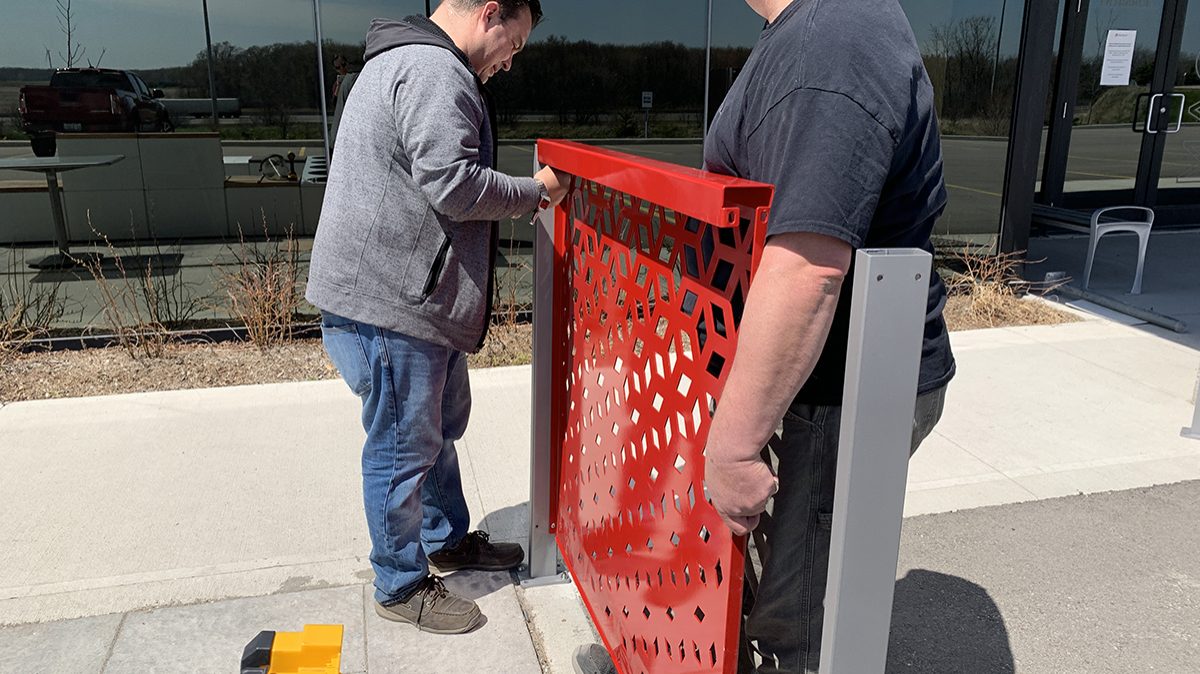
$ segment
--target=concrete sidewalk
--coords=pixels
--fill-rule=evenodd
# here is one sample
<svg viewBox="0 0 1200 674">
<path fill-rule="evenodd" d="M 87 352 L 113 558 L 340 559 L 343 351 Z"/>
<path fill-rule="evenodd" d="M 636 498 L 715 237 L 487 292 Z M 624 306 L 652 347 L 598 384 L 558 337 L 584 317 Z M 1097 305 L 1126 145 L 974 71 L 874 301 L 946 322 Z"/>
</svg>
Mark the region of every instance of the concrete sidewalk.
<svg viewBox="0 0 1200 674">
<path fill-rule="evenodd" d="M 570 672 L 570 650 L 594 637 L 572 586 L 521 589 L 508 574 L 458 574 L 449 581 L 479 599 L 490 622 L 472 636 L 435 638 L 377 620 L 365 598 L 371 577 L 360 498 L 358 402 L 340 382 L 319 382 L 10 404 L 0 414 L 0 621 L 0 672 L 231 671 L 244 644 L 261 629 L 294 630 L 314 621 L 347 625 L 343 672 L 481 672 L 481 657 L 498 657 L 500 672 Z M 1147 332 L 1097 319 L 1074 324 L 953 333 L 959 368 L 942 422 L 911 463 L 906 514 L 911 516 L 1200 479 L 1200 442 L 1179 437 L 1180 428 L 1189 424 L 1200 353 Z M 474 415 L 461 449 L 466 494 L 478 527 L 500 540 L 525 541 L 528 518 L 529 367 L 473 371 Z M 1179 571 L 1181 589 L 1194 602 L 1200 573 Z M 923 564 L 920 550 L 903 558 L 915 569 Z M 1118 579 L 1134 570 L 1104 567 Z M 1099 671 L 1082 669 L 1022 669 L 1018 671 Z M 1003 561 L 980 559 L 981 569 Z M 1036 556 L 1034 547 L 1012 553 Z"/>
</svg>

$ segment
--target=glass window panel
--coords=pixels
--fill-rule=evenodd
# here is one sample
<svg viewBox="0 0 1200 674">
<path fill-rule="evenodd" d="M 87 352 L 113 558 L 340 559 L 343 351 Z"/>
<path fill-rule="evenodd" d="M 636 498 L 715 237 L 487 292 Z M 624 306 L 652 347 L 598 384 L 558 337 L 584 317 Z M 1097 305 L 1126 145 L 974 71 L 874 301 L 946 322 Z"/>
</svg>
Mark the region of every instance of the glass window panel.
<svg viewBox="0 0 1200 674">
<path fill-rule="evenodd" d="M 501 114 L 501 137 L 508 138 L 566 137 L 571 138 L 700 138 L 702 125 L 704 80 L 705 4 L 694 0 L 612 0 L 602 3 L 545 3 L 547 15 L 524 52 L 515 59 L 512 71 L 496 77 L 491 85 Z M 652 92 L 652 106 L 648 111 L 642 107 L 642 92 Z"/>
<path fill-rule="evenodd" d="M 1172 99 L 1169 118 L 1173 127 L 1178 118 L 1179 106 L 1183 105 L 1182 125 L 1178 133 L 1168 135 L 1165 146 L 1159 185 L 1160 190 L 1170 190 L 1195 189 L 1200 187 L 1200 3 L 1195 3 L 1188 11 L 1182 34 L 1174 92 L 1181 95 L 1184 100 Z M 1160 192 L 1160 197 L 1169 196 Z"/>
<path fill-rule="evenodd" d="M 1049 126 L 1054 112 L 1051 108 L 1058 85 L 1058 72 L 1061 55 L 1061 35 L 1064 17 L 1065 3 L 1069 0 L 1058 0 L 1057 21 L 1054 35 L 1053 58 L 1052 62 L 1053 74 L 1048 91 L 1045 118 L 1039 148 L 1039 158 L 1037 168 L 1037 181 L 1036 190 L 1040 190 L 1042 176 L 1045 166 L 1045 156 L 1049 135 Z"/>
<path fill-rule="evenodd" d="M 946 179 L 950 202 L 936 229 L 938 235 L 958 240 L 991 242 L 998 233 L 1002 186 L 1006 156 L 1024 3 L 1020 0 L 901 0 L 923 55 L 935 91 L 937 110 L 942 131 Z M 720 100 L 747 57 L 764 22 L 741 2 L 721 4 L 714 17 L 714 51 L 712 88 L 714 99 Z"/>
<path fill-rule="evenodd" d="M 710 99 L 709 112 L 710 120 L 724 99 L 758 39 L 765 22 L 742 0 L 734 2 L 714 2 L 713 12 L 712 61 L 710 72 Z"/>
<path fill-rule="evenodd" d="M 1133 196 L 1143 136 L 1131 128 L 1136 109 L 1147 110 L 1144 94 L 1150 90 L 1165 0 L 1145 0 L 1137 3 L 1091 2 L 1082 49 L 1078 89 L 1064 191 L 1068 193 L 1083 193 L 1101 191 L 1121 192 L 1129 196 L 1120 198 L 1126 202 Z M 1114 30 L 1135 30 L 1136 39 L 1128 85 L 1103 85 L 1101 75 L 1109 33 Z"/>
<path fill-rule="evenodd" d="M 901 0 L 921 49 L 934 89 L 943 142 L 944 164 L 949 204 L 934 233 L 951 241 L 993 242 L 998 232 L 1024 4 L 1019 0 Z"/>
</svg>

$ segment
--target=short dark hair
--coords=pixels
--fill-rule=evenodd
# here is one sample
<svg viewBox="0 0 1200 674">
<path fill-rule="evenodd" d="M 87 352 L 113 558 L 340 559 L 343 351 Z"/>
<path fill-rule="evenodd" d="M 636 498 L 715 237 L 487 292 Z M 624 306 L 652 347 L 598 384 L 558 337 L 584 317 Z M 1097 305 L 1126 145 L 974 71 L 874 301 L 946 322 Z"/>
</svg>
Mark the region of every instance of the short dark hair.
<svg viewBox="0 0 1200 674">
<path fill-rule="evenodd" d="M 527 7 L 530 12 L 533 26 L 536 27 L 544 17 L 540 0 L 495 0 L 501 6 L 501 21 L 508 21 L 518 14 L 522 7 Z M 465 8 L 478 8 L 490 0 L 452 0 L 455 4 Z"/>
</svg>

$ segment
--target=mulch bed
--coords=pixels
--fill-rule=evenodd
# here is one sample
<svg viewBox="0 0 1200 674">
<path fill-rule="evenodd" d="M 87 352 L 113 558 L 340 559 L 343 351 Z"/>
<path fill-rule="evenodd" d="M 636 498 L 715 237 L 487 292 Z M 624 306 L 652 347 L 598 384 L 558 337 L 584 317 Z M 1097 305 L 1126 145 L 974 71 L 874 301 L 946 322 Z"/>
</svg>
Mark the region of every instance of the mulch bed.
<svg viewBox="0 0 1200 674">
<path fill-rule="evenodd" d="M 135 358 L 119 347 L 97 349 L 0 355 L 0 403 L 28 400 L 107 395 L 125 393 L 333 379 L 339 375 L 326 356 L 319 339 L 302 339 L 264 350 L 248 343 L 169 344 L 162 358 Z M 1013 299 L 1000 305 L 993 301 L 975 307 L 968 297 L 951 297 L 944 313 L 952 331 L 1015 325 L 1052 324 L 1078 320 L 1075 316 L 1038 301 Z M 492 327 L 486 347 L 470 358 L 471 367 L 492 367 L 530 363 L 532 326 L 520 323 Z"/>
</svg>

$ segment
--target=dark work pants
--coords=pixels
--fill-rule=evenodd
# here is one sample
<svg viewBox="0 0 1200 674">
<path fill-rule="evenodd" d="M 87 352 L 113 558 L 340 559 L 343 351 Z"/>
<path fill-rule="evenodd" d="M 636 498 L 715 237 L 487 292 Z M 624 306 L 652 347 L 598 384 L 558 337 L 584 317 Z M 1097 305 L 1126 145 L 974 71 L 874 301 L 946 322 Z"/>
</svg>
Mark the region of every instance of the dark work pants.
<svg viewBox="0 0 1200 674">
<path fill-rule="evenodd" d="M 756 670 L 748 667 L 743 657 L 742 672 L 755 671 L 761 674 L 818 672 L 830 541 L 841 412 L 841 406 L 791 405 L 768 449 L 774 456 L 780 486 L 758 531 L 766 541 L 758 551 L 762 558 L 762 572 L 754 604 L 746 623 L 745 636 L 763 661 Z M 929 435 L 943 413 L 946 387 L 917 397 L 912 431 L 911 452 Z"/>
</svg>

